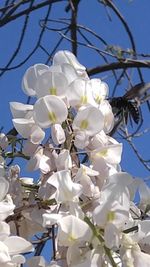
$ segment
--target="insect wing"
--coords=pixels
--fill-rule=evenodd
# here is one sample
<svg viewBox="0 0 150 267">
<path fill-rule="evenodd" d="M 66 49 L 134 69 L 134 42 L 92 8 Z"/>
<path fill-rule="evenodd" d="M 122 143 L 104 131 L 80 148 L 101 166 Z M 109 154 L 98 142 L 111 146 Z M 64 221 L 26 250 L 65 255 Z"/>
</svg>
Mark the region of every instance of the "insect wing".
<svg viewBox="0 0 150 267">
<path fill-rule="evenodd" d="M 124 96 L 125 98 L 129 100 L 137 98 L 141 98 L 145 92 L 149 89 L 150 89 L 150 83 L 141 83 L 137 84 L 133 87 L 132 87 L 128 90 Z"/>
</svg>

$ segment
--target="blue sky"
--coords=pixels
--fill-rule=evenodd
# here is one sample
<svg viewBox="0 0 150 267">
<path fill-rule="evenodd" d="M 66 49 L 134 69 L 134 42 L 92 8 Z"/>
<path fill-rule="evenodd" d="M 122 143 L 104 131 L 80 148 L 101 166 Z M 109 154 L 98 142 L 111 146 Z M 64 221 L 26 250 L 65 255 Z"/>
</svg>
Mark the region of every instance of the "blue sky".
<svg viewBox="0 0 150 267">
<path fill-rule="evenodd" d="M 128 37 L 123 27 L 119 22 L 118 18 L 109 10 L 112 21 L 109 21 L 105 8 L 96 1 L 86 0 L 81 0 L 78 20 L 79 24 L 83 24 L 92 29 L 113 45 L 118 45 L 126 49 L 131 47 Z M 30 60 L 26 64 L 19 68 L 5 73 L 0 79 L 1 98 L 0 111 L 0 126 L 4 126 L 4 132 L 7 132 L 12 126 L 11 118 L 12 119 L 9 107 L 9 101 L 19 101 L 25 103 L 27 98 L 21 89 L 21 82 L 23 74 L 28 67 L 36 63 L 45 63 L 47 57 L 42 50 L 38 50 Z M 135 0 L 131 1 L 127 0 L 117 0 L 114 1 L 123 15 L 131 29 L 137 46 L 137 51 L 140 53 L 150 53 L 150 17 L 149 13 L 150 9 L 150 1 L 146 0 Z M 15 49 L 17 40 L 19 40 L 20 31 L 22 26 L 22 19 L 19 19 L 11 23 L 0 29 L 1 40 L 0 45 L 0 67 L 4 67 L 10 57 Z M 44 13 L 47 9 L 42 9 L 44 10 L 35 12 L 30 19 L 28 32 L 25 38 L 22 48 L 13 64 L 13 66 L 25 58 L 29 51 L 31 51 L 36 42 L 39 29 L 39 25 L 38 21 L 39 17 L 44 19 Z M 145 169 L 137 160 L 131 149 L 124 143 L 124 150 L 122 160 L 122 168 L 135 176 L 143 178 L 148 177 L 149 173 Z M 98 58 L 95 52 L 90 49 L 81 47 L 78 52 L 78 58 L 80 62 L 88 68 L 103 64 L 103 63 L 100 57 Z M 144 138 L 136 140 L 136 144 L 145 158 L 149 157 L 150 140 L 148 132 L 144 137 Z M 59 38 L 59 34 L 47 31 L 44 37 L 43 42 L 44 47 L 49 51 L 53 48 L 56 42 Z M 65 13 L 64 10 L 66 5 L 64 1 L 61 3 L 54 6 L 51 11 L 51 18 L 55 19 L 60 18 L 68 17 L 71 15 Z M 105 81 L 109 84 L 110 91 L 114 84 L 114 79 L 106 72 L 96 76 L 102 78 L 106 77 Z M 24 176 L 30 175 L 34 178 L 36 174 L 29 174 L 25 167 L 25 163 L 21 163 L 22 165 L 21 175 Z M 146 82 L 150 82 L 150 70 L 142 70 Z M 149 115 L 145 106 L 144 110 L 144 114 L 146 114 L 146 123 L 145 127 L 150 127 L 150 122 Z M 58 49 L 70 49 L 70 44 L 65 40 Z M 133 70 L 134 80 L 135 84 L 139 82 L 139 78 Z M 122 95 L 124 87 L 120 85 L 117 95 Z M 92 41 L 101 49 L 103 48 L 99 42 L 95 40 Z"/>
</svg>

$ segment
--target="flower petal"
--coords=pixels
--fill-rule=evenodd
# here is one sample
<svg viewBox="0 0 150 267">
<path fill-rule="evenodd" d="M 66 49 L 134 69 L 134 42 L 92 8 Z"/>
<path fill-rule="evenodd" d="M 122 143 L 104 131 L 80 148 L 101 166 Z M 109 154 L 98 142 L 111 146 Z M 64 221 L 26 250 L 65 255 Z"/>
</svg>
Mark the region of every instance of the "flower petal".
<svg viewBox="0 0 150 267">
<path fill-rule="evenodd" d="M 38 77 L 37 82 L 37 86 L 36 91 L 38 98 L 43 97 L 47 95 L 51 95 L 64 96 L 66 95 L 67 86 L 68 84 L 67 79 L 63 73 L 59 72 L 53 72 L 49 70 L 50 71 L 45 71 L 43 74 Z"/>
<path fill-rule="evenodd" d="M 30 96 L 35 96 L 36 94 L 36 90 L 35 92 L 36 87 L 36 83 L 38 75 L 42 74 L 42 73 L 48 69 L 49 69 L 49 66 L 42 64 L 34 64 L 36 65 L 32 66 L 26 70 L 26 71 L 23 77 L 22 84 L 22 88 L 25 94 L 29 95 Z"/>
<path fill-rule="evenodd" d="M 45 133 L 38 125 L 34 125 L 32 128 L 32 131 L 30 136 L 30 140 L 33 144 L 37 144 L 41 143 L 41 142 L 44 138 L 45 137 Z"/>
<path fill-rule="evenodd" d="M 74 54 L 69 51 L 65 50 L 61 51 L 59 51 L 54 55 L 53 60 L 53 64 L 56 65 L 60 65 L 64 63 L 68 63 L 72 65 L 76 70 L 80 71 L 84 71 L 87 69 L 82 65 L 81 65 L 77 59 Z"/>
<path fill-rule="evenodd" d="M 32 131 L 32 127 L 36 124 L 35 123 L 32 119 L 28 120 L 30 119 L 19 118 L 14 119 L 12 120 L 14 125 L 14 126 L 19 134 L 24 138 L 28 138 L 30 135 Z"/>
<path fill-rule="evenodd" d="M 37 124 L 42 128 L 47 128 L 51 126 L 53 124 L 59 123 L 61 124 L 67 117 L 68 111 L 66 106 L 64 102 L 59 97 L 52 95 L 48 95 L 39 99 L 38 99 L 34 106 L 34 117 Z"/>
<path fill-rule="evenodd" d="M 101 112 L 101 111 L 96 108 L 92 106 L 88 106 L 90 107 L 86 107 L 85 109 L 79 110 L 73 122 L 73 129 L 76 131 L 85 131 L 88 136 L 92 136 L 96 134 L 102 130 L 104 125 L 104 118 Z"/>
<path fill-rule="evenodd" d="M 56 201 L 61 202 L 71 201 L 82 193 L 82 187 L 80 184 L 74 183 L 72 182 L 70 172 L 65 170 L 54 173 L 46 182 L 52 185 L 57 188 L 56 195 Z"/>
<path fill-rule="evenodd" d="M 69 216 L 64 217 L 59 221 L 58 236 L 58 241 L 61 246 L 69 246 L 74 244 L 77 242 L 85 241 L 89 241 L 90 240 L 92 236 L 92 232 L 87 223 L 86 223 L 80 219 L 72 215 L 67 215 Z"/>
<path fill-rule="evenodd" d="M 4 243 L 8 248 L 9 254 L 12 255 L 18 254 L 22 253 L 31 252 L 34 250 L 32 244 L 23 238 L 18 236 L 11 236 L 6 239 L 5 239 Z"/>
<path fill-rule="evenodd" d="M 25 118 L 25 117 L 28 112 L 33 110 L 33 105 L 24 104 L 19 102 L 10 102 L 10 109 L 13 116 L 13 118 Z"/>
<path fill-rule="evenodd" d="M 1 177 L 0 178 L 0 201 L 2 201 L 6 195 L 8 191 L 9 187 L 9 183 L 8 182 L 5 178 Z"/>
</svg>

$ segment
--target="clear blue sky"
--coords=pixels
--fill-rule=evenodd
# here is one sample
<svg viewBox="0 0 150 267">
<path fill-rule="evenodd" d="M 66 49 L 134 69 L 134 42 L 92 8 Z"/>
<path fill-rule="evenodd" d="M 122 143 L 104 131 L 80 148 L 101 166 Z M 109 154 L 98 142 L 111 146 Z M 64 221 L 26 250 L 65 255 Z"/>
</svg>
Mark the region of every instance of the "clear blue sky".
<svg viewBox="0 0 150 267">
<path fill-rule="evenodd" d="M 78 21 L 79 23 L 91 28 L 109 42 L 114 45 L 118 45 L 126 49 L 131 47 L 129 40 L 122 26 L 119 22 L 117 17 L 110 11 L 112 22 L 109 22 L 105 8 L 96 1 L 86 0 L 81 0 Z M 9 101 L 19 101 L 25 103 L 27 99 L 21 89 L 21 82 L 23 74 L 28 67 L 36 63 L 45 63 L 47 57 L 40 49 L 27 63 L 18 69 L 5 73 L 0 79 L 1 100 L 0 107 L 0 126 L 4 126 L 4 132 L 7 132 L 12 126 L 10 109 L 9 108 Z M 150 54 L 150 0 L 135 0 L 131 1 L 127 0 L 117 0 L 114 1 L 123 15 L 131 29 L 137 46 L 137 51 L 140 53 Z M 4 67 L 16 47 L 16 43 L 19 38 L 20 32 L 22 25 L 22 19 L 13 22 L 0 29 L 0 35 L 1 39 L 0 46 L 0 67 Z M 14 65 L 18 63 L 25 58 L 28 53 L 34 47 L 39 29 L 38 19 L 44 17 L 44 12 L 38 11 L 31 16 L 28 32 L 25 38 L 24 44 L 16 59 L 13 64 Z M 125 144 L 122 160 L 122 168 L 135 176 L 146 178 L 149 174 L 137 160 L 130 148 Z M 80 48 L 79 50 L 78 57 L 79 61 L 88 68 L 89 68 L 102 64 L 101 58 L 98 58 L 93 50 Z M 137 145 L 140 149 L 141 153 L 145 155 L 145 158 L 149 158 L 150 137 L 148 132 L 142 139 L 137 139 Z M 58 4 L 53 7 L 51 13 L 51 18 L 55 19 L 64 17 L 67 15 L 64 11 L 66 5 L 64 1 L 60 4 Z M 47 31 L 43 42 L 45 47 L 49 50 L 53 47 L 58 39 L 57 33 L 52 33 Z M 64 41 L 58 49 L 70 49 L 70 43 Z M 143 68 L 142 72 L 145 73 L 145 81 L 150 82 L 150 70 L 144 70 Z M 106 81 L 111 89 L 115 80 L 110 77 L 104 81 Z M 25 169 L 25 165 L 22 163 L 24 167 L 21 172 L 22 176 L 30 175 Z M 97 76 L 100 78 L 104 78 L 108 73 L 104 73 Z M 148 128 L 150 125 L 150 120 L 148 115 L 146 121 Z M 118 95 L 122 95 L 122 85 L 117 93 Z M 135 75 L 135 84 L 139 82 L 139 78 Z M 32 174 L 32 178 L 36 175 Z M 97 41 L 95 44 L 99 45 Z"/>
</svg>

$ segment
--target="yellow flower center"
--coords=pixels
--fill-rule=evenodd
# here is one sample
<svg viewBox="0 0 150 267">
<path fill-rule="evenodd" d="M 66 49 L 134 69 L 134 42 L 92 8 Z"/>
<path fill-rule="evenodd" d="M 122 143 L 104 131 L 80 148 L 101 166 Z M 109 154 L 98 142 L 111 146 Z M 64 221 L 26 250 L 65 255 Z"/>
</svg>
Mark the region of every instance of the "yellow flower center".
<svg viewBox="0 0 150 267">
<path fill-rule="evenodd" d="M 86 175 L 86 170 L 83 166 L 82 173 L 84 175 Z"/>
<path fill-rule="evenodd" d="M 109 211 L 107 215 L 107 222 L 110 222 L 114 220 L 115 218 L 115 212 L 113 211 Z"/>
<path fill-rule="evenodd" d="M 86 95 L 83 96 L 82 95 L 80 100 L 81 104 L 85 105 L 85 103 L 86 105 L 88 100 Z"/>
<path fill-rule="evenodd" d="M 72 241 L 70 242 L 75 241 L 76 241 L 76 239 L 73 235 L 69 235 L 68 240 L 68 241 Z"/>
<path fill-rule="evenodd" d="M 50 121 L 53 123 L 56 123 L 57 122 L 57 118 L 55 113 L 53 112 L 49 112 L 48 116 Z"/>
<path fill-rule="evenodd" d="M 80 125 L 80 129 L 83 130 L 87 129 L 88 125 L 88 121 L 86 120 L 82 120 L 82 121 Z"/>
<path fill-rule="evenodd" d="M 105 149 L 101 151 L 96 153 L 96 156 L 103 157 L 107 156 L 108 151 L 109 150 Z"/>
<path fill-rule="evenodd" d="M 99 104 L 101 103 L 102 97 L 99 95 L 97 95 L 95 99 L 96 103 Z"/>
<path fill-rule="evenodd" d="M 50 94 L 53 95 L 57 95 L 57 89 L 54 87 L 53 87 L 49 89 Z"/>
</svg>

